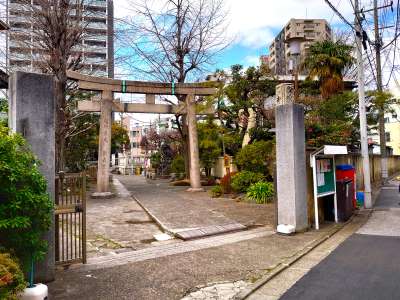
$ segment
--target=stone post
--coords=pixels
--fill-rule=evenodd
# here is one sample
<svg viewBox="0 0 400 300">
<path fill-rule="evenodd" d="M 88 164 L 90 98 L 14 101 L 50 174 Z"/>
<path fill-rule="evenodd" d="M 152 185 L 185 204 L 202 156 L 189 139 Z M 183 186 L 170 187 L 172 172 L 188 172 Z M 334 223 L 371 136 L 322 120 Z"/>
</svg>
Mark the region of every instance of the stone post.
<svg viewBox="0 0 400 300">
<path fill-rule="evenodd" d="M 99 139 L 98 162 L 97 187 L 97 192 L 92 194 L 95 197 L 111 197 L 112 193 L 110 192 L 109 181 L 110 158 L 111 154 L 111 139 L 112 117 L 113 93 L 110 91 L 103 91 L 102 94 L 101 105 L 100 128 Z"/>
<path fill-rule="evenodd" d="M 198 140 L 196 116 L 194 97 L 194 95 L 186 95 L 187 119 L 188 123 L 189 145 L 189 150 L 190 148 L 189 154 L 190 160 L 189 158 L 190 166 L 190 180 L 191 188 L 187 190 L 192 192 L 199 191 L 203 191 L 200 180 L 200 168 L 199 157 Z"/>
<path fill-rule="evenodd" d="M 275 111 L 276 123 L 276 141 L 277 195 L 278 217 L 278 224 L 284 224 L 294 226 L 296 232 L 307 230 L 308 225 L 307 210 L 307 193 L 305 141 L 304 110 L 302 106 L 297 104 L 290 103 L 277 106 Z"/>
<path fill-rule="evenodd" d="M 55 198 L 55 91 L 54 76 L 48 75 L 20 72 L 16 72 L 11 75 L 9 81 L 9 97 L 10 101 L 9 116 L 9 126 L 13 132 L 18 132 L 26 139 L 32 151 L 41 162 L 39 169 L 46 179 L 47 183 L 47 190 L 53 202 Z M 48 282 L 54 280 L 55 263 L 54 232 L 54 215 L 53 215 L 51 227 L 44 237 L 48 244 L 48 251 L 44 260 L 38 263 L 35 268 L 35 282 Z"/>
</svg>

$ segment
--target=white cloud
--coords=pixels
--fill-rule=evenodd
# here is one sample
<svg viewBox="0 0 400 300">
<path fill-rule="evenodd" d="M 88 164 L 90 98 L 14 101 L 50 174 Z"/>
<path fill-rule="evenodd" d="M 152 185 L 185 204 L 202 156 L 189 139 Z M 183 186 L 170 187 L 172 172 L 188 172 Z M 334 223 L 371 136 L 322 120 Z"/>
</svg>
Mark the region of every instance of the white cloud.
<svg viewBox="0 0 400 300">
<path fill-rule="evenodd" d="M 339 19 L 323 0 L 230 0 L 225 0 L 225 4 L 228 11 L 229 18 L 228 35 L 235 38 L 234 42 L 247 47 L 256 48 L 267 46 L 274 36 L 273 31 L 279 30 L 292 18 L 323 18 L 333 23 L 342 23 Z M 114 0 L 115 16 L 119 18 L 132 14 L 134 5 L 131 3 L 141 1 L 139 0 Z M 350 22 L 353 17 L 352 10 L 349 1 L 339 0 L 330 0 L 336 7 Z M 160 1 L 164 0 L 156 0 L 155 2 Z"/>
<path fill-rule="evenodd" d="M 274 35 L 270 28 L 254 28 L 256 29 L 249 30 L 245 32 L 239 32 L 236 36 L 235 42 L 238 43 L 242 44 L 244 46 L 251 48 L 259 48 L 264 46 L 264 47 L 272 41 L 274 37 Z"/>
<path fill-rule="evenodd" d="M 246 56 L 244 59 L 245 65 L 248 66 L 259 66 L 260 64 L 260 57 L 255 55 L 249 55 L 251 56 Z"/>
</svg>

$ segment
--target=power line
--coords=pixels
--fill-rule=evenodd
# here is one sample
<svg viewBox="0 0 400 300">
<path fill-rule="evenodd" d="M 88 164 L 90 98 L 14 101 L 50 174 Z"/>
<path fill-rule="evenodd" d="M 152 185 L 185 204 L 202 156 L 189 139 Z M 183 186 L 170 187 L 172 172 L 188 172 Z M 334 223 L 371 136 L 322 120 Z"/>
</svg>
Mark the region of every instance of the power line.
<svg viewBox="0 0 400 300">
<path fill-rule="evenodd" d="M 324 0 L 334 12 L 339 18 L 349 26 L 355 31 L 356 31 L 356 30 L 352 23 L 347 20 L 336 8 L 329 0 Z"/>
</svg>

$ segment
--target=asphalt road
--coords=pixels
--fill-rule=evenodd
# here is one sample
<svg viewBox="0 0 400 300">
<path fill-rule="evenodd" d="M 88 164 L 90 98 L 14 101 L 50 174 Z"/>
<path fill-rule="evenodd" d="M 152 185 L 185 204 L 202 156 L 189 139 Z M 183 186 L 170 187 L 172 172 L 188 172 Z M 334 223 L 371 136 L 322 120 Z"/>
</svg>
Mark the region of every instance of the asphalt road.
<svg viewBox="0 0 400 300">
<path fill-rule="evenodd" d="M 359 299 L 367 300 L 371 299 L 400 299 L 400 288 L 399 284 L 400 272 L 400 237 L 377 236 L 373 235 L 354 234 L 300 280 L 279 299 L 284 300 L 313 300 L 330 299 L 334 300 Z"/>
<path fill-rule="evenodd" d="M 279 299 L 284 300 L 318 300 L 322 299 L 347 300 L 353 299 L 358 300 L 382 299 L 387 300 L 400 299 L 400 286 L 399 282 L 400 276 L 400 196 L 396 182 L 391 182 L 391 184 L 383 188 L 372 215 L 368 222 L 355 234 L 350 237 L 296 283 Z"/>
</svg>

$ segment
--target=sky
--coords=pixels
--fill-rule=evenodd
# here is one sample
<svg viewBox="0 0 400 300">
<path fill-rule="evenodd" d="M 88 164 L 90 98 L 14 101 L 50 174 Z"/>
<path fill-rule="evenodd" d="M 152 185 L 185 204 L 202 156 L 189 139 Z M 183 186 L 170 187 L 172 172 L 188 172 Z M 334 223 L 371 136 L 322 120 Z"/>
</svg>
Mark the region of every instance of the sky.
<svg viewBox="0 0 400 300">
<path fill-rule="evenodd" d="M 232 43 L 216 60 L 215 68 L 224 69 L 228 68 L 234 64 L 243 64 L 245 67 L 259 64 L 259 57 L 263 54 L 268 54 L 268 46 L 275 36 L 291 18 L 323 18 L 328 20 L 333 27 L 342 23 L 325 2 L 324 0 L 225 0 L 225 5 L 228 12 L 228 33 L 233 39 Z M 122 18 L 133 11 L 129 9 L 132 4 L 131 0 L 114 0 L 115 17 Z M 344 16 L 350 20 L 353 18 L 352 11 L 349 0 L 330 0 L 333 4 Z"/>
<path fill-rule="evenodd" d="M 350 29 L 333 11 L 328 5 L 325 0 L 225 0 L 226 8 L 228 12 L 228 35 L 234 38 L 230 46 L 216 59 L 216 63 L 213 69 L 229 69 L 232 64 L 240 64 L 245 67 L 258 65 L 260 55 L 268 54 L 268 48 L 272 40 L 281 30 L 291 18 L 317 18 L 326 19 L 330 24 L 335 34 L 336 30 Z M 350 0 L 329 0 L 334 6 L 348 21 L 352 22 L 354 18 L 352 5 Z M 132 2 L 141 0 L 114 0 L 115 18 L 123 18 L 132 13 Z M 360 0 L 360 6 L 369 9 L 372 5 L 372 0 Z M 391 71 L 385 69 L 391 69 L 392 61 L 388 59 L 389 65 L 384 64 L 383 69 L 384 76 Z M 371 31 L 373 27 L 369 20 L 366 29 L 369 33 L 370 38 L 373 39 L 373 35 Z M 393 23 L 392 19 L 396 12 L 396 6 L 391 18 L 387 18 L 388 24 Z M 400 64 L 400 56 L 396 55 L 396 64 Z M 387 2 L 384 0 L 379 0 L 378 3 L 382 3 Z M 392 88 L 393 78 L 391 78 L 391 84 Z M 371 15 L 367 16 L 370 21 Z M 156 1 L 166 1 L 164 0 L 153 0 Z M 381 18 L 386 18 L 383 14 Z M 382 13 L 387 14 L 383 10 Z"/>
<path fill-rule="evenodd" d="M 329 21 L 334 29 L 337 26 L 343 26 L 341 21 L 333 12 L 324 0 L 225 0 L 225 4 L 228 14 L 228 35 L 233 38 L 233 42 L 216 60 L 215 69 L 228 69 L 235 64 L 240 64 L 245 67 L 259 65 L 259 55 L 268 54 L 268 48 L 270 43 L 291 18 L 323 18 Z M 132 14 L 132 2 L 142 0 L 114 0 L 114 16 L 120 20 Z M 349 20 L 353 19 L 352 9 L 349 0 L 331 0 L 337 9 Z M 157 115 L 149 114 L 131 114 L 139 124 L 147 124 L 149 120 L 157 118 Z"/>
</svg>

